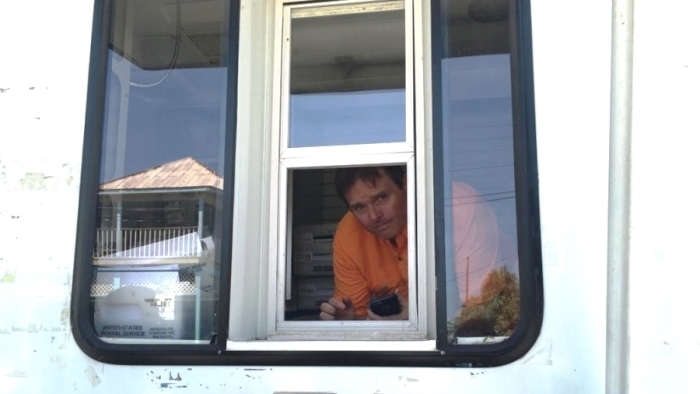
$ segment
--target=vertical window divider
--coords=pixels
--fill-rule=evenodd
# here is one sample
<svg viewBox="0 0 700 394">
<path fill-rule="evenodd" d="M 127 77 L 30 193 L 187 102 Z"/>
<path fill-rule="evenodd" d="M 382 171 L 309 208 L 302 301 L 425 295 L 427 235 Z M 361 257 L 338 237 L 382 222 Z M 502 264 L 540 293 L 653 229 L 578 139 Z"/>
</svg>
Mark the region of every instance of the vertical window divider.
<svg viewBox="0 0 700 394">
<path fill-rule="evenodd" d="M 286 193 L 287 169 L 280 160 L 281 154 L 286 150 L 287 144 L 286 136 L 289 125 L 289 102 L 290 58 L 289 54 L 290 44 L 290 10 L 281 2 L 276 2 L 276 15 L 283 16 L 275 19 L 275 60 L 273 64 L 279 65 L 274 72 L 274 89 L 277 96 L 274 103 L 273 113 L 280 116 L 274 120 L 271 136 L 270 154 L 270 194 L 269 237 L 269 247 L 267 259 L 267 309 L 262 311 L 260 315 L 266 322 L 266 338 L 272 336 L 277 330 L 277 325 L 280 315 L 284 318 L 284 305 L 287 269 L 285 256 L 286 238 L 287 230 L 285 226 L 286 218 Z"/>
<path fill-rule="evenodd" d="M 414 83 L 415 83 L 414 72 L 415 59 L 414 56 L 414 29 L 416 21 L 414 19 L 414 0 L 405 0 L 404 6 L 405 18 L 404 28 L 405 42 L 405 90 L 406 142 L 415 150 L 416 145 L 415 122 L 414 110 L 416 99 Z"/>
<path fill-rule="evenodd" d="M 415 138 L 414 144 L 415 160 L 415 205 L 414 215 L 416 223 L 415 244 L 416 249 L 415 260 L 422 263 L 417 264 L 416 278 L 418 302 L 417 306 L 419 330 L 428 333 L 428 338 L 434 338 L 434 295 L 435 281 L 431 279 L 434 275 L 434 254 L 430 253 L 433 239 L 432 206 L 432 192 L 430 175 L 432 171 L 430 150 L 426 148 L 430 145 L 430 130 L 426 110 L 431 102 L 429 78 L 426 79 L 426 67 L 429 63 L 429 54 L 425 53 L 428 48 L 424 45 L 423 38 L 424 25 L 426 20 L 431 15 L 423 9 L 423 2 L 419 0 L 414 0 L 410 2 L 413 9 L 413 18 L 411 26 L 411 44 L 414 48 L 411 63 L 415 65 L 412 74 L 413 95 L 411 108 L 414 108 L 413 127 Z"/>
<path fill-rule="evenodd" d="M 249 340 L 266 336 L 267 331 L 268 267 L 270 240 L 268 233 L 270 208 L 269 204 L 272 184 L 269 180 L 272 171 L 270 146 L 274 143 L 270 130 L 274 130 L 278 114 L 273 107 L 276 97 L 272 76 L 274 70 L 279 70 L 274 63 L 278 43 L 264 38 L 270 37 L 277 27 L 273 22 L 280 11 L 274 1 L 263 1 L 261 6 L 252 7 L 250 3 L 259 0 L 244 0 L 240 10 L 240 60 L 239 73 L 235 76 L 238 80 L 238 111 L 236 143 L 236 167 L 247 169 L 236 173 L 235 193 L 233 200 L 234 215 L 232 245 L 229 325 L 227 349 L 231 349 L 233 341 Z M 252 45 L 254 41 L 262 45 Z"/>
</svg>

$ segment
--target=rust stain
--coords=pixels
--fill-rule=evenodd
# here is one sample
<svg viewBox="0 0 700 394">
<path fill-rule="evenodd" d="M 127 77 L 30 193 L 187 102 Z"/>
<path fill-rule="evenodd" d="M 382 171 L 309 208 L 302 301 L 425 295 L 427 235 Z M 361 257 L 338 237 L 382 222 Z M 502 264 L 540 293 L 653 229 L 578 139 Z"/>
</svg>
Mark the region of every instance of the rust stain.
<svg viewBox="0 0 700 394">
<path fill-rule="evenodd" d="M 6 377 L 22 378 L 26 378 L 27 376 L 27 372 L 25 371 L 17 370 L 13 370 L 13 371 L 7 374 Z"/>
<path fill-rule="evenodd" d="M 88 379 L 92 385 L 94 387 L 98 385 L 101 381 L 99 377 L 95 371 L 92 366 L 88 366 L 84 371 Z"/>
<path fill-rule="evenodd" d="M 16 274 L 5 271 L 7 272 L 0 278 L 0 283 L 14 283 L 15 281 L 15 275 Z"/>
<path fill-rule="evenodd" d="M 276 391 L 272 393 L 275 394 L 337 394 L 334 392 L 329 392 L 325 391 L 321 392 L 313 391 L 315 392 L 303 391 Z"/>
<path fill-rule="evenodd" d="M 176 385 L 176 383 L 161 383 L 160 386 L 160 388 L 186 388 L 189 386 L 185 385 Z"/>
<path fill-rule="evenodd" d="M 173 377 L 171 372 L 169 372 L 169 380 L 173 381 L 181 381 L 182 379 L 179 373 L 176 374 L 176 377 Z"/>
<path fill-rule="evenodd" d="M 161 379 L 161 375 L 156 375 L 151 369 L 150 374 L 154 379 L 160 380 Z"/>
</svg>

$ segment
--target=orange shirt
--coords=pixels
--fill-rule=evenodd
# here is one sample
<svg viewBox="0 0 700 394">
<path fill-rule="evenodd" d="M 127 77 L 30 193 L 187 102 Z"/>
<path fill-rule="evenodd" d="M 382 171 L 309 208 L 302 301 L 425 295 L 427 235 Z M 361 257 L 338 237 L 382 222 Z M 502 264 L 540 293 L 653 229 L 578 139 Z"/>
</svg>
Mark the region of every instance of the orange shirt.
<svg viewBox="0 0 700 394">
<path fill-rule="evenodd" d="M 381 296 L 391 294 L 397 289 L 402 297 L 408 299 L 407 234 L 406 226 L 396 238 L 396 246 L 387 240 L 383 240 L 365 229 L 350 211 L 348 212 L 339 223 L 334 239 L 333 248 L 333 260 L 335 283 L 335 290 L 334 297 L 340 299 L 344 296 L 348 296 L 354 303 L 359 320 L 366 318 L 372 293 Z"/>
<path fill-rule="evenodd" d="M 340 299 L 344 296 L 349 297 L 355 306 L 358 319 L 365 319 L 372 293 L 379 296 L 391 293 L 398 289 L 401 296 L 408 299 L 407 230 L 406 226 L 396 238 L 396 245 L 389 241 L 379 238 L 365 229 L 352 213 L 348 211 L 339 224 L 334 238 L 333 249 L 333 260 L 335 283 L 334 297 Z M 467 293 L 471 296 L 479 294 L 482 281 L 497 261 L 499 233 L 494 215 L 489 206 L 474 189 L 464 183 L 453 183 L 453 196 L 447 203 L 452 208 L 454 266 L 461 300 L 466 301 Z"/>
</svg>

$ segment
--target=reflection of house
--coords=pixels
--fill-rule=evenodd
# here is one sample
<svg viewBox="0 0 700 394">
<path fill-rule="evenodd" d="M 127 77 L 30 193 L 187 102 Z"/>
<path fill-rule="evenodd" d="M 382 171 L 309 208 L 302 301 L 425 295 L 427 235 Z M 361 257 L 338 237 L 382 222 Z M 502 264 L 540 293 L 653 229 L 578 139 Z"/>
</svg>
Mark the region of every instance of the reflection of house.
<svg viewBox="0 0 700 394">
<path fill-rule="evenodd" d="M 154 263 L 154 259 L 164 259 L 166 264 L 196 262 L 202 251 L 200 240 L 213 235 L 217 201 L 220 201 L 223 185 L 223 178 L 191 157 L 187 157 L 111 181 L 99 185 L 98 222 L 94 255 L 96 265 L 127 264 L 137 265 Z"/>
<path fill-rule="evenodd" d="M 214 240 L 216 211 L 223 187 L 223 178 L 191 157 L 188 157 L 101 184 L 98 195 L 97 229 L 93 259 L 95 267 L 91 291 L 94 300 L 96 330 L 109 338 L 115 334 L 104 327 L 114 327 L 136 321 L 145 330 L 139 334 L 148 338 L 187 338 L 210 339 L 214 329 L 211 317 L 218 294 L 218 265 L 215 260 Z"/>
</svg>

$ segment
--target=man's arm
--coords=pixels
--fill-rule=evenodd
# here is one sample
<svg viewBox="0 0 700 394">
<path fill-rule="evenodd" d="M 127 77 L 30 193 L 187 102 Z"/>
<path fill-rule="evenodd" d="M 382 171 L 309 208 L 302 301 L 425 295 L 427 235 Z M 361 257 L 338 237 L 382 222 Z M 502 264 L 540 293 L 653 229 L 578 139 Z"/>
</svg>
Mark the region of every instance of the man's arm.
<svg viewBox="0 0 700 394">
<path fill-rule="evenodd" d="M 357 315 L 353 303 L 347 296 L 340 299 L 332 297 L 329 300 L 321 305 L 321 310 L 320 315 L 321 320 L 357 320 Z"/>
<path fill-rule="evenodd" d="M 365 319 L 367 316 L 367 310 L 370 299 L 370 293 L 368 287 L 367 280 L 356 263 L 348 255 L 344 250 L 339 239 L 334 241 L 333 256 L 334 278 L 335 287 L 334 298 L 348 305 L 347 300 L 354 309 L 356 319 Z"/>
</svg>

